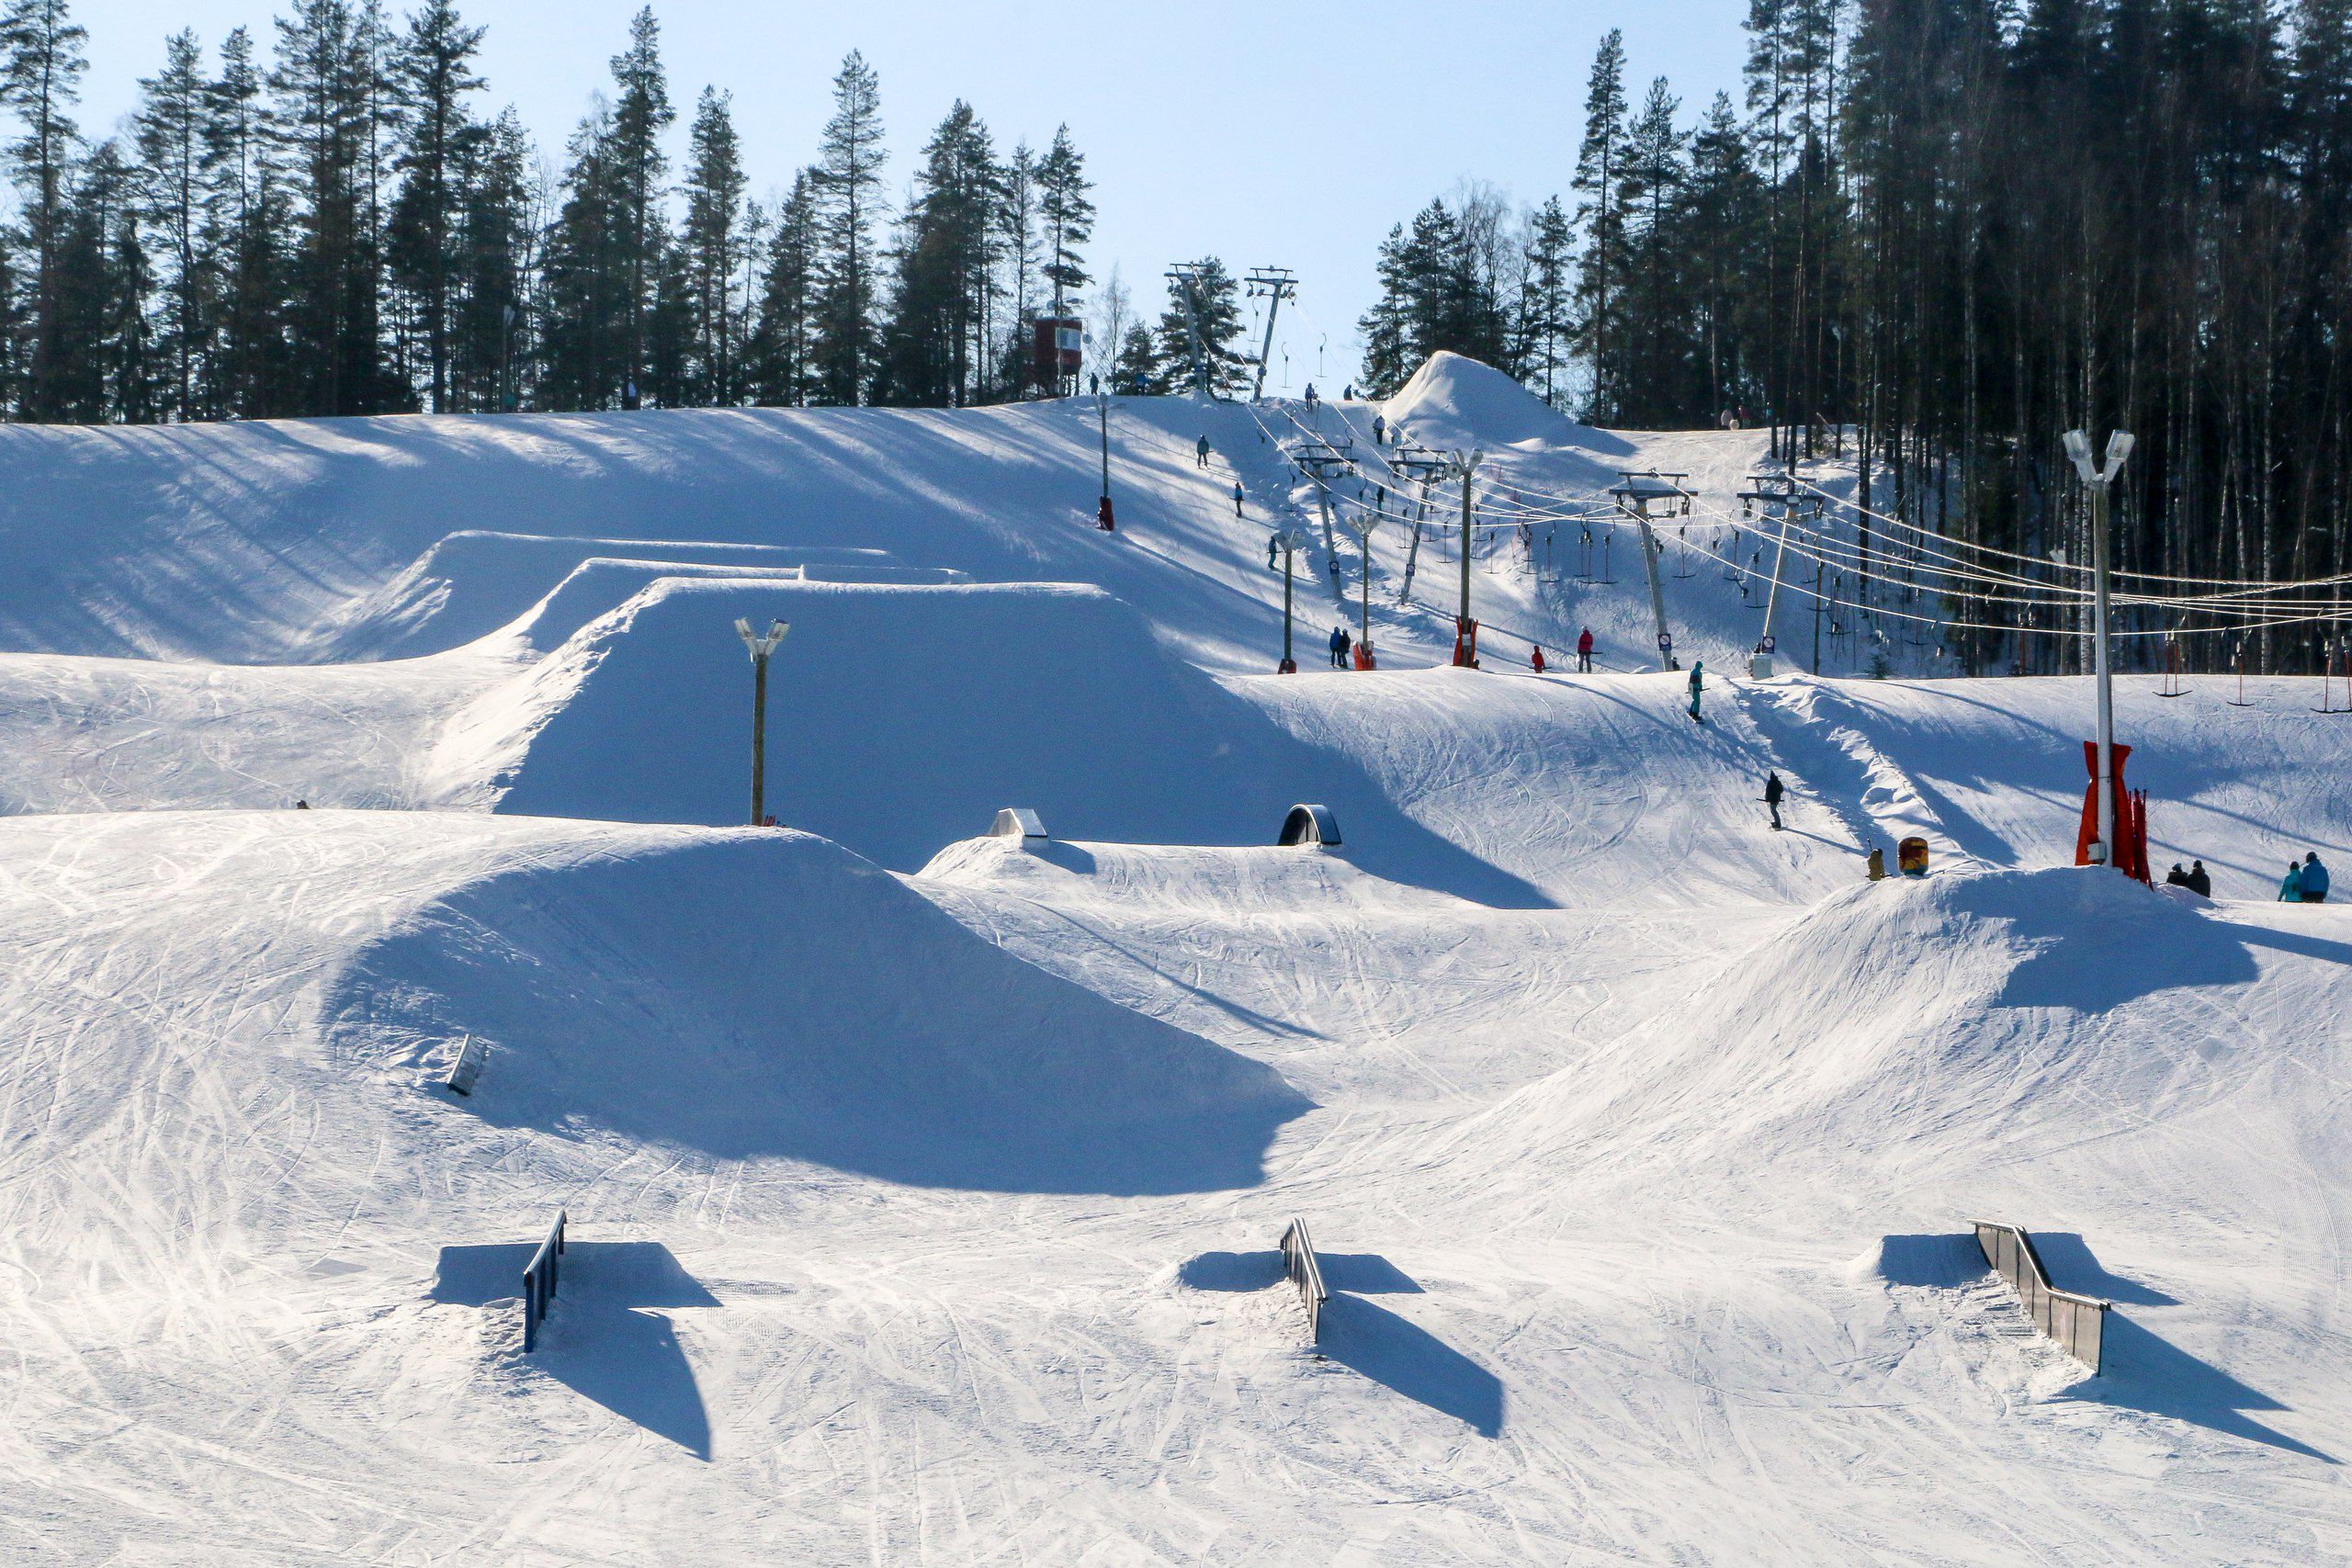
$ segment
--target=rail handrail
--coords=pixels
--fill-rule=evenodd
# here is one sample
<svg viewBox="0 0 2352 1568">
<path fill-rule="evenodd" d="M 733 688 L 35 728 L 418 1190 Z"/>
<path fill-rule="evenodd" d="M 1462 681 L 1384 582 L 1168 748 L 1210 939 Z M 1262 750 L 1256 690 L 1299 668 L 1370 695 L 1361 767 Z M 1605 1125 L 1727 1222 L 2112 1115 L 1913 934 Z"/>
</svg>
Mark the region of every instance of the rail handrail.
<svg viewBox="0 0 2352 1568">
<path fill-rule="evenodd" d="M 1990 1269 L 2012 1286 L 2040 1331 L 2097 1373 L 2101 1370 L 2105 1318 L 2112 1303 L 2053 1286 L 2029 1234 L 2023 1228 L 2000 1222 L 1971 1220 L 1975 1239 Z"/>
<path fill-rule="evenodd" d="M 1311 1339 L 1319 1340 L 1320 1312 L 1329 1297 L 1306 1226 L 1302 1218 L 1292 1218 L 1280 1242 L 1286 1274 L 1296 1288 L 1308 1314 Z"/>
<path fill-rule="evenodd" d="M 560 1209 L 550 1230 L 524 1269 L 524 1352 L 528 1353 L 536 1348 L 538 1325 L 545 1317 L 558 1287 L 560 1267 L 560 1259 L 565 1249 L 568 1213 Z"/>
</svg>

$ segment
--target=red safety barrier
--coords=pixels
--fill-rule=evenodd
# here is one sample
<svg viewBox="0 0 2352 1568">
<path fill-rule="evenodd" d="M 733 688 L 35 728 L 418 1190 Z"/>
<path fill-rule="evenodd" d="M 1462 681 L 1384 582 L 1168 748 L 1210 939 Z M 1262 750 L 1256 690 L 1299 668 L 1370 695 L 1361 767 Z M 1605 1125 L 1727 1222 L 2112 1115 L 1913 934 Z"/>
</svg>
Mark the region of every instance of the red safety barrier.
<svg viewBox="0 0 2352 1568">
<path fill-rule="evenodd" d="M 2146 794 L 2126 789 L 2123 770 L 2132 747 L 2119 742 L 2113 745 L 2114 775 L 2112 781 L 2116 843 L 2110 847 L 2110 863 L 2119 870 L 2145 883 L 2151 882 L 2147 851 Z M 2093 863 L 2089 851 L 2098 839 L 2098 748 L 2095 740 L 2083 743 L 2089 783 L 2086 786 L 2078 832 L 2076 864 Z"/>
</svg>

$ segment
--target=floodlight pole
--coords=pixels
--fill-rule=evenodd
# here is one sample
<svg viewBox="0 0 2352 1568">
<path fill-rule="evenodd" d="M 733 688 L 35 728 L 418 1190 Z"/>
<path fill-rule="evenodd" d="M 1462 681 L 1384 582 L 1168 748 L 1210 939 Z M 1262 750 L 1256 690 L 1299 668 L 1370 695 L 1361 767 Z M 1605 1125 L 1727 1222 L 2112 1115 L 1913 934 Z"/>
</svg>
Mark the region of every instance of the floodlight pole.
<svg viewBox="0 0 2352 1568">
<path fill-rule="evenodd" d="M 2109 647 L 2110 487 L 2134 443 L 2131 433 L 2112 431 L 2103 466 L 2094 467 L 2086 434 L 2079 430 L 2066 433 L 2065 448 L 2091 494 L 2095 603 L 2094 629 L 2097 705 L 2096 815 L 2098 840 L 2091 851 L 2094 863 L 2115 865 L 2115 841 L 2112 687 Z"/>
<path fill-rule="evenodd" d="M 789 629 L 786 623 L 775 619 L 766 634 L 754 634 L 748 619 L 738 618 L 735 626 L 750 653 L 754 671 L 754 692 L 751 791 L 751 826 L 763 826 L 765 819 L 763 797 L 764 752 L 764 725 L 769 657 Z"/>
</svg>

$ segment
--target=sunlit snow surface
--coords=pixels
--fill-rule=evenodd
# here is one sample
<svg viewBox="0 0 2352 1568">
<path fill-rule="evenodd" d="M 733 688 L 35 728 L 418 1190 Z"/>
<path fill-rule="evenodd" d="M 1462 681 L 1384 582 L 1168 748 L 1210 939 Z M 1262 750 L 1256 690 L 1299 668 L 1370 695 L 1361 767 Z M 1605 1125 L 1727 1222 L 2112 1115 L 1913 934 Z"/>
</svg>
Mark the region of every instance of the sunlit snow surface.
<svg viewBox="0 0 2352 1568">
<path fill-rule="evenodd" d="M 1576 427 L 1468 361 L 1439 361 L 1385 409 L 1117 400 L 1110 411 L 1116 534 L 1091 526 L 1102 459 L 1091 402 L 964 412 L 690 412 L 0 434 L 0 1543 L 32 1561 L 319 1562 L 2323 1562 L 2352 1560 L 2346 911 L 2269 902 L 2290 853 L 2352 864 L 2352 726 L 2309 680 L 2122 683 L 2119 722 L 2163 864 L 2203 857 L 2221 899 L 2211 906 L 2071 867 L 2090 692 L 2080 680 L 1725 680 L 1761 617 L 1715 563 L 1760 434 L 1621 434 Z M 1323 669 L 1330 624 L 1357 616 L 1359 556 L 1343 534 L 1335 598 L 1314 497 L 1275 446 L 1306 429 L 1369 450 L 1375 411 L 1431 446 L 1482 446 L 1500 483 L 1583 495 L 1634 467 L 1690 471 L 1700 504 L 1667 556 L 1677 649 L 1711 671 L 1699 726 L 1680 676 L 1645 668 L 1650 603 L 1630 548 L 1590 585 L 1501 529 L 1471 572 L 1487 671 L 1442 670 L 1459 567 L 1427 536 L 1406 604 L 1400 528 L 1373 535 L 1375 674 Z M 2059 1284 L 2116 1302 L 2097 1380 L 2036 1337 L 1963 1239 L 1973 1215 L 2030 1226 Z M 767 806 L 794 832 L 744 829 L 750 676 L 734 619 L 792 623 L 773 671 Z M 573 1242 L 540 1350 L 520 1354 L 519 1269 L 560 1206 Z M 1273 1248 L 1291 1214 L 1309 1219 L 1333 1293 L 1317 1351 Z M 1280 677 L 1275 526 L 1304 526 L 1297 677 Z M 1936 638 L 1828 638 L 1824 668 L 1936 671 Z M 1936 857 L 1925 882 L 1865 883 L 1863 851 L 1918 832 Z M 1333 807 L 1339 851 L 1272 846 L 1295 801 Z M 436 1087 L 466 1034 L 489 1047 L 470 1099 Z M 1012 805 L 1037 808 L 1052 842 L 978 837 Z M 1601 639 L 1601 673 L 1555 673 L 1581 625 Z M 1757 796 L 1775 767 L 1792 790 L 1779 834 Z"/>
</svg>

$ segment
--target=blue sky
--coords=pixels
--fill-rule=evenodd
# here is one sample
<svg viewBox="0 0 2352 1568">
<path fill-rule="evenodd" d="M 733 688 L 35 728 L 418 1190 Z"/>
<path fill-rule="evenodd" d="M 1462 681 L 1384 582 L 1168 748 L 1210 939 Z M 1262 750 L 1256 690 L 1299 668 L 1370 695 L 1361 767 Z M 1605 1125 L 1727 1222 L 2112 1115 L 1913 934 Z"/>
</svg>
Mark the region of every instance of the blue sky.
<svg viewBox="0 0 2352 1568">
<path fill-rule="evenodd" d="M 1379 0 L 1046 6 L 1020 0 L 873 0 L 865 6 L 763 0 L 654 0 L 681 125 L 705 83 L 731 91 L 755 191 L 763 195 L 812 156 L 840 57 L 857 47 L 878 69 L 891 147 L 890 189 L 900 191 L 920 141 L 957 96 L 970 101 L 1006 147 L 1022 136 L 1041 146 L 1063 120 L 1088 158 L 1102 210 L 1092 257 L 1099 276 L 1117 261 L 1136 295 L 1158 310 L 1167 263 L 1213 253 L 1237 267 L 1285 264 L 1300 274 L 1301 299 L 1277 349 L 1273 378 L 1342 382 L 1354 369 L 1355 321 L 1372 301 L 1374 250 L 1388 227 L 1466 175 L 1495 182 L 1524 204 L 1566 187 L 1593 49 L 1609 26 L 1626 33 L 1631 96 L 1665 73 L 1692 117 L 1718 87 L 1736 90 L 1747 0 L 1493 0 L 1434 6 Z M 470 0 L 468 19 L 489 28 L 481 62 L 490 106 L 515 103 L 546 152 L 557 156 L 642 0 Z M 100 134 L 133 106 L 137 77 L 155 71 L 165 34 L 190 26 L 210 45 L 241 22 L 269 40 L 270 0 L 77 0 L 76 13 L 92 36 L 82 124 Z"/>
</svg>

